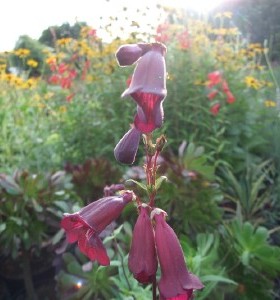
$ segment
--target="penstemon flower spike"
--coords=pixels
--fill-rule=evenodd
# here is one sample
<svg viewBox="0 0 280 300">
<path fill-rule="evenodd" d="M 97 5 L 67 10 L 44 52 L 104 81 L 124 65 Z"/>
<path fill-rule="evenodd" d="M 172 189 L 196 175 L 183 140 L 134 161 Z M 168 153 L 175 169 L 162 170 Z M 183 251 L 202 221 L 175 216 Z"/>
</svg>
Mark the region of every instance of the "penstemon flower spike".
<svg viewBox="0 0 280 300">
<path fill-rule="evenodd" d="M 156 199 L 157 191 L 166 177 L 157 178 L 158 159 L 167 141 L 163 134 L 153 142 L 153 131 L 161 127 L 164 119 L 163 103 L 167 94 L 166 85 L 166 72 L 165 61 L 166 47 L 161 43 L 138 43 L 140 44 L 123 45 L 116 51 L 116 59 L 121 67 L 135 64 L 136 66 L 128 88 L 123 92 L 122 97 L 130 97 L 136 103 L 136 114 L 130 130 L 123 136 L 114 149 L 114 154 L 117 161 L 129 165 L 134 163 L 141 137 L 143 138 L 146 160 L 143 166 L 146 176 L 146 185 L 131 180 L 147 191 L 148 200 L 144 201 L 132 191 L 125 190 L 124 186 L 119 184 L 104 188 L 104 197 L 90 204 L 73 214 L 65 214 L 61 224 L 65 231 L 69 243 L 78 242 L 79 249 L 91 260 L 105 266 L 110 265 L 110 260 L 99 236 L 102 231 L 114 220 L 118 218 L 127 204 L 134 201 L 138 212 L 138 217 L 134 227 L 130 250 L 128 257 L 128 268 L 138 282 L 142 284 L 152 284 L 153 290 L 153 300 L 157 300 L 157 289 L 161 300 L 188 300 L 193 299 L 193 291 L 204 287 L 198 277 L 188 271 L 180 243 L 174 231 L 166 221 L 167 213 L 160 208 L 156 207 Z M 156 275 L 159 264 L 161 276 L 157 283 Z"/>
</svg>

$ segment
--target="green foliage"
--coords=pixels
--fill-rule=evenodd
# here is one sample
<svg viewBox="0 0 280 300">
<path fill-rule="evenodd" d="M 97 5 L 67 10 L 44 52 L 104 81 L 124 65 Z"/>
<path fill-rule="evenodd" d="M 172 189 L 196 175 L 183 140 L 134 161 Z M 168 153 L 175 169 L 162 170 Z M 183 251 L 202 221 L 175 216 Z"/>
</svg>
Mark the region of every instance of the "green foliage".
<svg viewBox="0 0 280 300">
<path fill-rule="evenodd" d="M 205 230 L 217 225 L 221 217 L 222 213 L 218 206 L 222 198 L 218 184 L 215 181 L 214 167 L 208 162 L 208 158 L 202 146 L 197 146 L 191 141 L 185 149 L 186 143 L 181 144 L 178 155 L 166 152 L 163 153 L 162 172 L 167 176 L 168 180 L 162 184 L 161 188 L 158 193 L 158 205 L 164 207 L 170 218 L 173 225 L 181 231 L 185 232 Z"/>
<path fill-rule="evenodd" d="M 42 74 L 45 67 L 45 60 L 46 56 L 44 53 L 44 49 L 46 49 L 41 43 L 36 40 L 29 37 L 29 36 L 24 35 L 19 37 L 18 41 L 17 41 L 14 49 L 16 54 L 16 50 L 23 49 L 27 49 L 31 52 L 27 56 L 21 57 L 13 53 L 10 57 L 10 61 L 9 67 L 12 67 L 16 69 L 16 71 L 20 73 L 25 72 L 25 76 L 30 77 L 34 77 L 38 76 Z M 39 64 L 35 67 L 30 67 L 27 63 L 30 58 Z"/>
<path fill-rule="evenodd" d="M 238 290 L 240 299 L 254 299 L 260 297 L 263 299 L 273 299 L 273 280 L 279 276 L 280 268 L 278 263 L 280 256 L 280 248 L 269 244 L 269 233 L 267 229 L 261 226 L 255 227 L 250 223 L 237 218 L 237 219 L 225 224 L 221 229 L 221 233 L 223 237 L 223 248 L 226 253 L 225 262 L 228 268 L 230 277 L 240 284 Z"/>
<path fill-rule="evenodd" d="M 225 194 L 224 205 L 226 214 L 233 215 L 240 213 L 246 221 L 247 220 L 258 223 L 264 223 L 264 208 L 271 203 L 270 196 L 271 191 L 267 186 L 270 180 L 271 166 L 271 161 L 266 161 L 258 165 L 253 165 L 249 166 L 244 170 L 244 174 L 239 175 L 238 180 L 230 169 L 223 169 L 221 180 L 223 183 L 223 190 Z"/>
<path fill-rule="evenodd" d="M 62 215 L 68 207 L 67 201 L 71 201 L 71 188 L 72 190 L 71 178 L 62 171 L 60 171 L 50 174 L 31 174 L 26 171 L 16 171 L 12 176 L 4 174 L 0 174 L 0 204 L 1 237 L 0 235 L 1 245 L 0 249 L 2 254 L 11 255 L 16 258 L 23 249 L 28 250 L 34 247 L 40 250 L 43 244 L 49 242 L 53 236 L 59 229 L 59 223 Z"/>
<path fill-rule="evenodd" d="M 235 282 L 229 278 L 223 265 L 219 255 L 220 242 L 219 235 L 210 233 L 212 234 L 199 234 L 196 236 L 195 247 L 191 245 L 186 237 L 181 237 L 180 241 L 187 261 L 190 269 L 194 274 L 198 275 L 205 286 L 202 291 L 197 292 L 196 299 L 224 299 L 225 292 L 231 290 L 236 287 L 236 282 Z"/>
<path fill-rule="evenodd" d="M 86 22 L 77 22 L 72 26 L 68 23 L 63 23 L 62 25 L 58 26 L 51 26 L 44 30 L 41 35 L 38 41 L 41 43 L 53 48 L 55 47 L 55 41 L 58 39 L 72 37 L 70 38 L 78 39 L 80 34 L 80 31 L 82 27 L 87 25 Z"/>
</svg>

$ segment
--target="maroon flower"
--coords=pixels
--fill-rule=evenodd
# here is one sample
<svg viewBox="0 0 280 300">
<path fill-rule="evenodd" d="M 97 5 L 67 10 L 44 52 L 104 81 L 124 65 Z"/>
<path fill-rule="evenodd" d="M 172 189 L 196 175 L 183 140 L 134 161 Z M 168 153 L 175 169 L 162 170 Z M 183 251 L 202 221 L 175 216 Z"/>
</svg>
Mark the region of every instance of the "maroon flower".
<svg viewBox="0 0 280 300">
<path fill-rule="evenodd" d="M 163 117 L 162 103 L 167 93 L 166 88 L 166 69 L 164 57 L 167 48 L 161 43 L 153 43 L 151 44 L 141 44 L 125 45 L 119 48 L 116 54 L 117 59 L 120 65 L 123 66 L 129 65 L 137 62 L 129 87 L 123 92 L 122 97 L 131 96 L 137 104 L 142 110 L 143 117 L 139 116 L 138 111 L 135 119 L 134 124 L 137 129 L 144 133 L 148 133 L 161 126 Z"/>
<path fill-rule="evenodd" d="M 127 164 L 131 164 L 134 162 L 135 158 L 139 145 L 141 134 L 141 132 L 134 127 L 133 127 L 126 133 L 118 143 L 114 150 L 115 159 L 121 163 Z"/>
<path fill-rule="evenodd" d="M 161 269 L 161 277 L 158 284 L 161 298 L 163 300 L 169 300 L 173 299 L 188 300 L 192 296 L 193 290 L 203 288 L 203 285 L 198 278 L 187 270 L 182 249 L 178 239 L 174 231 L 165 221 L 166 213 L 160 209 L 157 208 L 152 211 L 152 217 L 155 221 L 155 239 L 157 252 Z"/>
<path fill-rule="evenodd" d="M 140 213 L 134 228 L 131 246 L 128 259 L 128 265 L 129 269 L 136 279 L 141 283 L 150 283 L 155 275 L 157 270 L 157 258 L 154 239 L 154 234 L 152 225 L 151 220 L 149 216 L 150 209 L 147 205 L 143 204 L 139 207 Z"/>
<path fill-rule="evenodd" d="M 77 241 L 80 251 L 93 261 L 97 260 L 102 265 L 109 265 L 110 263 L 107 253 L 98 235 L 114 220 L 119 217 L 124 207 L 132 200 L 133 196 L 132 192 L 127 191 L 120 196 L 105 197 L 89 204 L 78 212 L 71 214 L 64 214 L 64 217 L 61 222 L 61 226 L 66 232 L 67 239 L 69 243 L 73 243 Z"/>
</svg>

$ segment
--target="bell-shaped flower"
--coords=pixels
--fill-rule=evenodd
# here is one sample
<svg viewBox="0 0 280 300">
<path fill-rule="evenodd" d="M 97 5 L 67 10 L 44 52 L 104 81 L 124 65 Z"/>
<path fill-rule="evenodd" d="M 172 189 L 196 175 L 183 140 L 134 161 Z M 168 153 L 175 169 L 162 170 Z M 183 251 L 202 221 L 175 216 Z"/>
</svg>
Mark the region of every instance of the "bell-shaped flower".
<svg viewBox="0 0 280 300">
<path fill-rule="evenodd" d="M 192 274 L 187 270 L 182 249 L 179 241 L 174 231 L 167 223 L 165 219 L 167 214 L 162 210 L 157 208 L 152 211 L 151 216 L 155 223 L 155 240 L 157 252 L 161 269 L 161 277 L 158 284 L 161 300 L 169 300 L 174 299 L 186 300 L 190 299 L 194 290 L 203 288 L 203 284 L 200 282 L 199 278 Z"/>
<path fill-rule="evenodd" d="M 154 239 L 154 235 L 153 228 L 149 214 L 150 214 L 150 207 L 143 203 L 139 208 L 139 214 L 134 228 L 131 246 L 128 259 L 128 265 L 129 269 L 134 276 L 139 282 L 144 284 L 151 283 L 153 279 L 156 274 L 157 268 L 157 258 Z"/>
<path fill-rule="evenodd" d="M 121 163 L 128 164 L 133 164 L 134 161 L 138 150 L 141 134 L 141 132 L 134 127 L 132 127 L 121 139 L 115 147 L 114 151 L 114 155 L 117 161 Z"/>
<path fill-rule="evenodd" d="M 141 44 L 125 45 L 119 48 L 116 54 L 117 59 L 120 65 L 127 65 L 137 63 L 129 86 L 122 95 L 122 97 L 131 96 L 137 104 L 142 110 L 144 117 L 139 119 L 139 114 L 136 115 L 134 124 L 137 129 L 144 133 L 148 133 L 161 126 L 163 117 L 162 103 L 167 94 L 166 85 L 166 68 L 164 56 L 166 52 L 166 47 L 160 43 L 152 43 L 150 44 Z M 157 121 L 161 118 L 161 122 Z"/>
<path fill-rule="evenodd" d="M 110 265 L 110 260 L 99 236 L 100 233 L 113 221 L 119 217 L 123 209 L 133 198 L 133 193 L 129 191 L 125 191 L 122 195 L 116 196 L 105 197 L 91 203 L 77 212 L 72 214 L 64 214 L 64 217 L 61 222 L 61 226 L 66 232 L 66 236 L 69 243 L 73 243 L 77 241 L 80 251 L 93 261 L 97 260 L 102 265 Z"/>
</svg>

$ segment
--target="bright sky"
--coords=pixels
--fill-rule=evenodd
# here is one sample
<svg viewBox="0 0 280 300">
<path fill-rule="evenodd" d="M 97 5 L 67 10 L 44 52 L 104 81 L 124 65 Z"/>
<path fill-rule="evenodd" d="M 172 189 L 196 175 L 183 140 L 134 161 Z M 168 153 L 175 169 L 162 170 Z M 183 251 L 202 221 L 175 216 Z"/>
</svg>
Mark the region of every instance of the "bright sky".
<svg viewBox="0 0 280 300">
<path fill-rule="evenodd" d="M 49 26 L 60 25 L 67 22 L 73 25 L 76 20 L 81 21 L 85 21 L 89 25 L 98 30 L 100 23 L 100 16 L 107 20 L 111 16 L 118 16 L 125 19 L 125 14 L 131 18 L 135 15 L 135 19 L 141 26 L 141 13 L 137 12 L 137 7 L 142 11 L 146 11 L 145 21 L 152 23 L 158 18 L 155 15 L 156 5 L 159 1 L 163 5 L 191 8 L 201 12 L 207 12 L 225 0 L 141 0 L 139 1 L 127 0 L 49 0 L 45 1 L 41 0 L 1 0 L 1 6 L 0 29 L 0 52 L 5 51 L 9 51 L 13 49 L 20 35 L 27 35 L 35 39 L 39 38 L 43 30 L 47 29 Z M 128 9 L 125 13 L 122 7 L 127 7 Z M 146 6 L 150 9 L 145 10 Z"/>
</svg>

